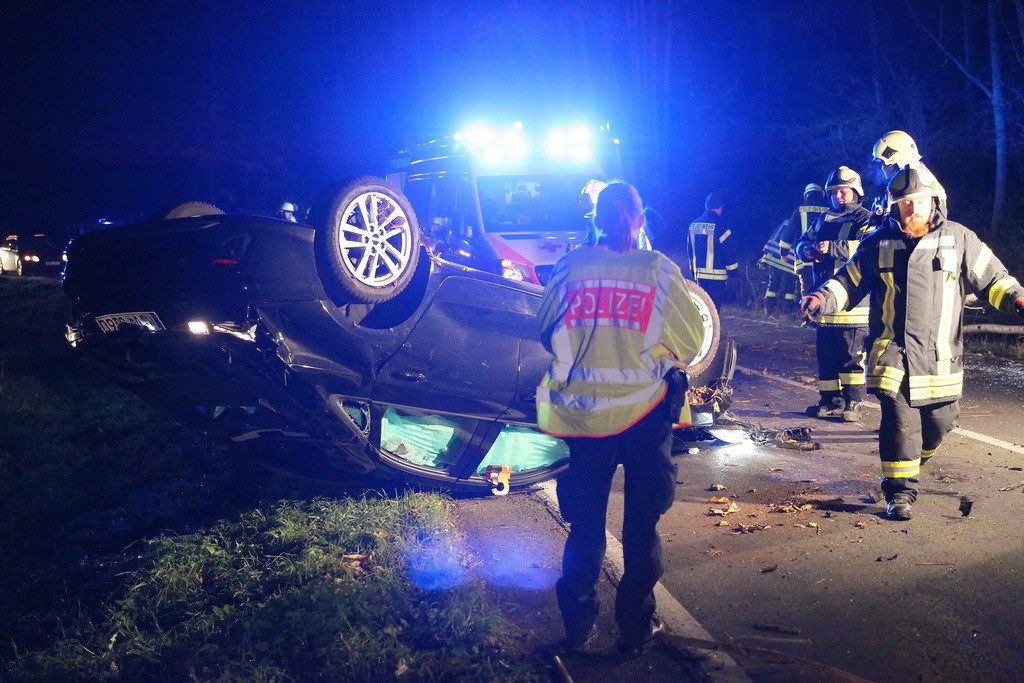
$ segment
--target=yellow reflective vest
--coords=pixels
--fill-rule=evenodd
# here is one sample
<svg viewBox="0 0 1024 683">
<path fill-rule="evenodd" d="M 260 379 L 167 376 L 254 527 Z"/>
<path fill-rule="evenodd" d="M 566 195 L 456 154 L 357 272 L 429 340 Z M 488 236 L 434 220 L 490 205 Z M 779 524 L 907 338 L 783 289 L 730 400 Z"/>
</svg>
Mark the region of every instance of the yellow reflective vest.
<svg viewBox="0 0 1024 683">
<path fill-rule="evenodd" d="M 615 252 L 601 247 L 582 247 L 562 257 L 551 272 L 538 313 L 541 342 L 553 355 L 552 362 L 537 391 L 538 426 L 545 432 L 559 436 L 603 436 L 620 433 L 639 421 L 666 396 L 665 375 L 676 366 L 684 369 L 700 350 L 704 333 L 701 317 L 689 294 L 678 266 L 658 251 Z"/>
<path fill-rule="evenodd" d="M 870 299 L 869 330 L 866 343 L 869 349 L 866 371 L 869 393 L 897 394 L 904 380 L 908 381 L 910 404 L 916 406 L 958 400 L 963 392 L 963 312 L 966 289 L 977 293 L 998 309 L 1012 313 L 1015 300 L 1024 294 L 1024 289 L 973 231 L 958 223 L 947 221 L 937 210 L 930 233 L 916 240 L 906 237 L 892 217 L 886 220 L 877 230 L 862 240 L 856 254 L 815 293 L 822 299 L 822 313 L 840 312 L 867 295 Z"/>
</svg>

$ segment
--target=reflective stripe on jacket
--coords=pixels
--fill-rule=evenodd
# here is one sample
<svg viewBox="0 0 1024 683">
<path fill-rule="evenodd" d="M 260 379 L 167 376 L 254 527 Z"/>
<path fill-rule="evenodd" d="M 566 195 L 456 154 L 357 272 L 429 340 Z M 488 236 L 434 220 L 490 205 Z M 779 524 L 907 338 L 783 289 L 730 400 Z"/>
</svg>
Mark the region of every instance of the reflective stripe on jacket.
<svg viewBox="0 0 1024 683">
<path fill-rule="evenodd" d="M 674 367 L 684 367 L 701 348 L 704 332 L 701 317 L 688 292 L 678 267 L 658 251 L 613 252 L 602 248 L 579 248 L 566 255 L 556 264 L 544 292 L 538 316 L 541 343 L 555 356 L 537 391 L 538 427 L 548 433 L 560 436 L 602 436 L 620 433 L 642 418 L 665 397 L 666 389 L 665 375 Z"/>
<path fill-rule="evenodd" d="M 842 267 L 847 260 L 856 250 L 861 239 L 871 231 L 870 221 L 872 213 L 858 204 L 846 206 L 842 211 L 830 210 L 819 216 L 806 232 L 802 234 L 796 245 L 797 255 L 810 262 L 808 250 L 820 242 L 828 242 L 828 248 L 822 259 L 811 264 L 812 277 L 803 283 L 804 292 L 808 293 L 818 287 Z M 854 327 L 868 325 L 868 302 L 864 300 L 849 310 L 840 309 L 831 313 L 820 313 L 814 317 L 818 325 Z"/>
<path fill-rule="evenodd" d="M 718 226 L 717 222 L 721 220 L 719 215 L 712 211 L 706 211 L 691 223 L 688 230 L 689 242 L 689 253 L 694 265 L 694 276 L 696 280 L 725 281 L 729 279 L 730 272 L 738 269 L 739 265 L 733 254 L 732 244 L 727 242 L 732 233 L 729 229 Z"/>
<path fill-rule="evenodd" d="M 867 374 L 868 392 L 895 394 L 906 377 L 912 406 L 956 400 L 963 394 L 963 305 L 966 288 L 986 298 L 993 307 L 1011 313 L 1016 299 L 1024 294 L 1024 289 L 975 233 L 961 224 L 948 221 L 938 211 L 931 232 L 916 241 L 905 237 L 892 217 L 862 241 L 856 254 L 816 293 L 822 298 L 822 312 L 840 311 L 863 297 L 870 297 Z"/>
</svg>

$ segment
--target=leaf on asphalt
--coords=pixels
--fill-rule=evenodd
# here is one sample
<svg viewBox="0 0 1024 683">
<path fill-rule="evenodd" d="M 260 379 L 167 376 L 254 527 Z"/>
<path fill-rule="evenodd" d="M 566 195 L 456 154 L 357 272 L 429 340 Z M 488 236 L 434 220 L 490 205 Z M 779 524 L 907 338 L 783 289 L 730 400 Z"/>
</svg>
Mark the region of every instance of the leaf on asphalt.
<svg viewBox="0 0 1024 683">
<path fill-rule="evenodd" d="M 770 573 L 778 570 L 779 566 L 778 564 L 769 566 L 759 569 L 759 573 Z"/>
<path fill-rule="evenodd" d="M 721 520 L 715 525 L 718 526 L 731 526 L 731 523 L 725 520 Z"/>
<path fill-rule="evenodd" d="M 712 491 L 717 491 L 726 490 L 727 488 L 724 484 L 715 483 L 711 485 L 705 490 Z"/>
<path fill-rule="evenodd" d="M 715 547 L 711 547 L 704 552 L 704 554 L 710 557 L 715 557 L 719 556 L 724 555 L 725 551 L 719 548 Z"/>
<path fill-rule="evenodd" d="M 866 522 L 862 521 L 858 521 L 853 525 L 857 528 L 862 528 L 860 529 L 866 528 Z"/>
<path fill-rule="evenodd" d="M 896 560 L 898 557 L 898 553 L 891 556 L 883 558 L 881 555 L 876 558 L 876 562 L 891 561 Z"/>
<path fill-rule="evenodd" d="M 815 529 L 819 528 L 819 524 L 817 522 L 813 522 L 813 521 L 808 523 L 808 526 Z"/>
<path fill-rule="evenodd" d="M 800 382 L 809 385 L 813 385 L 818 383 L 817 379 L 806 376 L 798 376 L 796 380 Z"/>
<path fill-rule="evenodd" d="M 714 503 L 729 503 L 731 499 L 727 496 L 720 496 L 722 497 L 715 496 L 711 496 L 707 502 Z"/>
<path fill-rule="evenodd" d="M 746 525 L 739 522 L 733 529 L 732 533 L 735 535 L 753 533 L 757 531 L 762 531 L 770 529 L 772 525 L 756 524 L 752 524 Z"/>
<path fill-rule="evenodd" d="M 711 516 L 725 516 L 740 511 L 740 507 L 734 502 L 730 502 L 727 508 L 709 508 L 708 515 Z"/>
</svg>

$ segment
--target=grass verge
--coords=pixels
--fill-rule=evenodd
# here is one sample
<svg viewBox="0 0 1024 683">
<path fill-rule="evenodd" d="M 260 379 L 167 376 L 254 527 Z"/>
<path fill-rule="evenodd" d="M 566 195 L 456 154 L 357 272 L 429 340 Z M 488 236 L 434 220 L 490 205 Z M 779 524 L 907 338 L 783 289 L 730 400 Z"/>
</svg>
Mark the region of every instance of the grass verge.
<svg viewBox="0 0 1024 683">
<path fill-rule="evenodd" d="M 0 278 L 0 538 L 0 680 L 194 680 L 245 681 L 398 679 L 403 681 L 544 679 L 541 662 L 523 650 L 524 634 L 502 616 L 510 606 L 497 603 L 483 584 L 466 578 L 471 560 L 449 518 L 449 500 L 437 495 L 411 492 L 389 495 L 286 479 L 233 463 L 180 430 L 174 423 L 81 365 L 61 336 L 67 307 L 56 281 Z"/>
</svg>

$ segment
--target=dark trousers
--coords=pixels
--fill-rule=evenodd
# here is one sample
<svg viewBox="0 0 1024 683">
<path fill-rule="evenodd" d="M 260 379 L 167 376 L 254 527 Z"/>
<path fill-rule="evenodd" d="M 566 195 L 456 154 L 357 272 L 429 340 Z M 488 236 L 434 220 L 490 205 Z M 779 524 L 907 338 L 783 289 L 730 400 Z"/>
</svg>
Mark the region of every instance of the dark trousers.
<svg viewBox="0 0 1024 683">
<path fill-rule="evenodd" d="M 656 529 L 660 516 L 669 509 L 674 499 L 677 469 L 671 458 L 671 426 L 666 403 L 662 402 L 635 425 L 618 435 L 596 438 L 573 437 L 566 439 L 570 450 L 569 468 L 557 478 L 557 496 L 562 516 L 571 525 L 563 556 L 563 574 L 556 584 L 556 592 L 568 639 L 583 638 L 588 634 L 598 615 L 599 600 L 595 589 L 606 549 L 606 513 L 612 479 L 618 464 L 622 463 L 625 473 L 625 512 L 622 532 L 625 572 L 617 588 L 615 614 L 623 643 L 636 643 L 645 639 L 649 633 L 655 608 L 653 589 L 663 572 L 660 538 Z"/>
<path fill-rule="evenodd" d="M 849 401 L 863 399 L 865 384 L 865 361 L 864 344 L 868 329 L 861 327 L 818 326 L 816 334 L 816 350 L 818 366 L 818 387 L 822 400 L 827 401 L 837 396 Z"/>
<path fill-rule="evenodd" d="M 916 500 L 921 462 L 929 458 L 937 450 L 945 435 L 955 427 L 960 413 L 959 401 L 955 401 L 912 407 L 909 402 L 909 388 L 905 379 L 901 391 L 896 395 L 880 394 L 881 418 L 879 433 L 879 451 L 883 474 L 881 486 L 888 502 L 896 492 L 908 494 L 912 502 Z"/>
<path fill-rule="evenodd" d="M 795 309 L 795 305 L 801 298 L 800 282 L 796 274 L 792 272 L 788 272 L 770 265 L 767 269 L 767 285 L 764 297 L 767 305 L 777 305 L 781 307 L 791 307 Z"/>
</svg>

